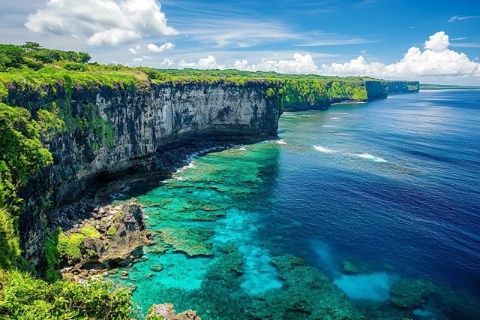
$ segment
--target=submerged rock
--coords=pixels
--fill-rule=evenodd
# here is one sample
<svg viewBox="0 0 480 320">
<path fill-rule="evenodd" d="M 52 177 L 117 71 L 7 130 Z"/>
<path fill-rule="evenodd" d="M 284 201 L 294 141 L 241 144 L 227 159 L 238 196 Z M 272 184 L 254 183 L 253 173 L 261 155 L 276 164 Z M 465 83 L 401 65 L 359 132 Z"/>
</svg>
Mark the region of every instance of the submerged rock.
<svg viewBox="0 0 480 320">
<path fill-rule="evenodd" d="M 318 269 L 308 266 L 302 259 L 289 255 L 274 258 L 272 262 L 277 269 L 280 277 L 284 283 L 284 287 L 279 290 L 272 290 L 257 296 L 252 305 L 251 316 L 254 319 L 364 319 L 362 313 L 350 302 L 342 291 L 336 287 L 328 277 Z"/>
<path fill-rule="evenodd" d="M 366 264 L 361 262 L 348 260 L 342 260 L 341 264 L 342 272 L 345 274 L 349 275 L 353 275 L 363 273 L 371 273 L 373 270 Z"/>
<path fill-rule="evenodd" d="M 160 272 L 164 270 L 164 267 L 161 265 L 152 265 L 151 267 L 150 265 L 150 270 L 154 272 Z"/>
<path fill-rule="evenodd" d="M 165 228 L 160 230 L 160 236 L 163 242 L 173 247 L 174 251 L 182 252 L 190 256 L 206 256 L 213 255 L 211 239 L 213 235 L 213 231 L 205 228 Z"/>
<path fill-rule="evenodd" d="M 403 278 L 396 282 L 392 287 L 391 292 L 391 296 L 390 300 L 392 304 L 399 308 L 404 309 L 414 309 L 421 306 L 426 303 L 428 297 L 432 295 L 435 291 L 435 287 L 433 283 L 429 281 L 418 279 L 407 279 Z"/>
<path fill-rule="evenodd" d="M 194 310 L 188 310 L 177 315 L 172 304 L 167 303 L 167 304 L 154 305 L 150 309 L 146 318 L 148 320 L 161 320 L 159 319 L 166 320 L 201 320 L 200 316 L 198 316 Z"/>
</svg>

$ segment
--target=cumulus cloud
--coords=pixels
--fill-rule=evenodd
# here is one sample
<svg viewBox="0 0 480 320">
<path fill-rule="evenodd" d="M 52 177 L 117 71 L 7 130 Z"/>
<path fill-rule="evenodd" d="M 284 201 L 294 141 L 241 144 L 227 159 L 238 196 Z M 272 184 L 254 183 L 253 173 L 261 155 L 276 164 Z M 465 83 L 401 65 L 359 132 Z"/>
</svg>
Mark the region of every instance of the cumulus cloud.
<svg viewBox="0 0 480 320">
<path fill-rule="evenodd" d="M 305 54 L 295 53 L 292 59 L 287 59 L 273 60 L 263 59 L 260 63 L 256 64 L 249 64 L 247 60 L 236 60 L 234 67 L 240 70 L 255 71 L 274 71 L 282 73 L 317 73 L 319 70 L 312 57 L 310 54 Z"/>
<path fill-rule="evenodd" d="M 357 58 L 345 63 L 333 63 L 328 65 L 324 64 L 320 69 L 326 74 L 339 75 L 365 75 L 388 78 L 404 78 L 427 77 L 480 77 L 480 63 L 470 60 L 466 54 L 449 49 L 450 44 L 448 35 L 443 32 L 438 32 L 430 36 L 426 42 L 423 50 L 417 47 L 411 47 L 400 61 L 388 65 L 378 62 L 368 63 L 362 55 Z"/>
<path fill-rule="evenodd" d="M 225 65 L 219 64 L 214 56 L 210 55 L 208 55 L 208 56 L 204 58 L 200 58 L 197 62 L 188 62 L 184 60 L 181 60 L 177 65 L 181 68 L 188 68 L 209 69 L 226 69 Z"/>
<path fill-rule="evenodd" d="M 42 34 L 69 35 L 76 37 L 85 38 L 89 45 L 115 45 L 129 43 L 150 36 L 170 36 L 178 33 L 167 24 L 167 19 L 160 6 L 155 0 L 85 0 L 81 1 L 73 0 L 48 0 L 44 7 L 28 17 L 25 26 L 31 31 Z"/>
<path fill-rule="evenodd" d="M 136 48 L 129 48 L 129 50 L 132 54 L 137 55 L 139 51 L 142 48 L 140 47 L 142 46 L 138 45 L 136 46 L 134 47 Z"/>
<path fill-rule="evenodd" d="M 172 43 L 170 41 L 159 46 L 156 45 L 152 43 L 148 44 L 147 48 L 148 48 L 149 51 L 157 53 L 160 53 L 167 50 L 173 49 L 176 46 Z"/>
<path fill-rule="evenodd" d="M 449 40 L 449 36 L 444 33 L 446 32 L 438 32 L 433 35 L 431 35 L 427 41 L 425 43 L 425 49 L 430 50 L 436 52 L 441 52 L 445 50 L 449 47 L 450 43 Z"/>
<path fill-rule="evenodd" d="M 181 68 L 218 69 L 233 68 L 248 71 L 273 71 L 281 73 L 316 74 L 347 76 L 369 76 L 390 79 L 433 80 L 438 81 L 462 78 L 475 80 L 480 79 L 480 65 L 476 60 L 471 60 L 463 53 L 450 49 L 450 40 L 448 35 L 443 32 L 437 32 L 429 37 L 425 42 L 423 48 L 415 47 L 409 48 L 401 60 L 390 64 L 385 64 L 381 62 L 368 62 L 363 55 L 344 63 L 316 64 L 311 54 L 307 53 L 294 53 L 291 58 L 263 59 L 257 62 L 244 59 L 237 60 L 233 63 L 222 64 L 211 54 L 196 61 L 165 59 L 160 63 L 160 67 Z"/>
</svg>

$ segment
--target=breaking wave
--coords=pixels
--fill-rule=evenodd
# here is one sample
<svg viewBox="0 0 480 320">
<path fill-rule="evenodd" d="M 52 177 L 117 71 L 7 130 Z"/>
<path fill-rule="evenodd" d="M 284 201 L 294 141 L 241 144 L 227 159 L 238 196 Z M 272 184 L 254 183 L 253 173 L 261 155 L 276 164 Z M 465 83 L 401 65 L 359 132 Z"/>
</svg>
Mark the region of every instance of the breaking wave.
<svg viewBox="0 0 480 320">
<path fill-rule="evenodd" d="M 320 152 L 325 153 L 335 153 L 336 151 L 332 149 L 330 149 L 326 147 L 316 145 L 312 147 L 314 148 L 314 149 Z"/>
</svg>

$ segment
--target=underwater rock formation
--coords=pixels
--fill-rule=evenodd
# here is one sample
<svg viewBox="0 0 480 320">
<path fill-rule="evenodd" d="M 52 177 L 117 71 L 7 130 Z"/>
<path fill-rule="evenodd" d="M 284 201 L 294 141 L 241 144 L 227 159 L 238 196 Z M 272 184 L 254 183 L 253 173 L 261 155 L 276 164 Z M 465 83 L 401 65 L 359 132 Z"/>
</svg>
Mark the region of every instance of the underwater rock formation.
<svg viewBox="0 0 480 320">
<path fill-rule="evenodd" d="M 173 308 L 173 304 L 166 304 L 156 305 L 152 306 L 146 318 L 148 320 L 154 320 L 158 319 L 167 320 L 201 320 L 200 316 L 198 316 L 194 310 L 188 310 L 177 315 Z"/>
<path fill-rule="evenodd" d="M 435 289 L 434 284 L 429 281 L 418 279 L 401 279 L 395 283 L 392 287 L 390 300 L 393 305 L 401 309 L 410 309 L 412 310 L 421 306 L 426 303 L 428 297 L 434 293 Z"/>
<path fill-rule="evenodd" d="M 160 230 L 160 235 L 161 239 L 164 243 L 173 247 L 174 251 L 182 252 L 190 256 L 204 256 L 213 255 L 212 246 L 210 239 L 213 235 L 212 231 L 208 229 L 192 228 L 164 228 Z"/>
</svg>

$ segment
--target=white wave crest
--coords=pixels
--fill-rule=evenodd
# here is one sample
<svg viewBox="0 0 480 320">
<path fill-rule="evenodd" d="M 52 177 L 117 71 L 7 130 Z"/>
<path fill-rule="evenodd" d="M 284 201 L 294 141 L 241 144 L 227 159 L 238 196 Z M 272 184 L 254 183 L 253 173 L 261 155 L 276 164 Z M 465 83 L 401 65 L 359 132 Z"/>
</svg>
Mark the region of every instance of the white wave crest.
<svg viewBox="0 0 480 320">
<path fill-rule="evenodd" d="M 314 148 L 314 149 L 320 152 L 325 153 L 335 153 L 336 151 L 332 149 L 330 149 L 326 147 L 316 145 L 312 147 Z"/>
<path fill-rule="evenodd" d="M 338 117 L 332 117 L 329 119 L 334 120 L 339 120 L 342 118 Z"/>
<path fill-rule="evenodd" d="M 384 159 L 384 158 L 367 153 L 361 153 L 357 154 L 353 154 L 356 156 L 363 159 L 369 160 L 380 163 L 385 163 L 388 161 Z"/>
<path fill-rule="evenodd" d="M 178 169 L 177 170 L 174 175 L 180 174 L 181 173 L 190 168 L 194 168 L 195 166 L 194 161 L 191 161 L 191 162 L 184 166 Z"/>
<path fill-rule="evenodd" d="M 280 145 L 286 145 L 287 143 L 282 139 L 278 140 L 275 142 Z"/>
</svg>

